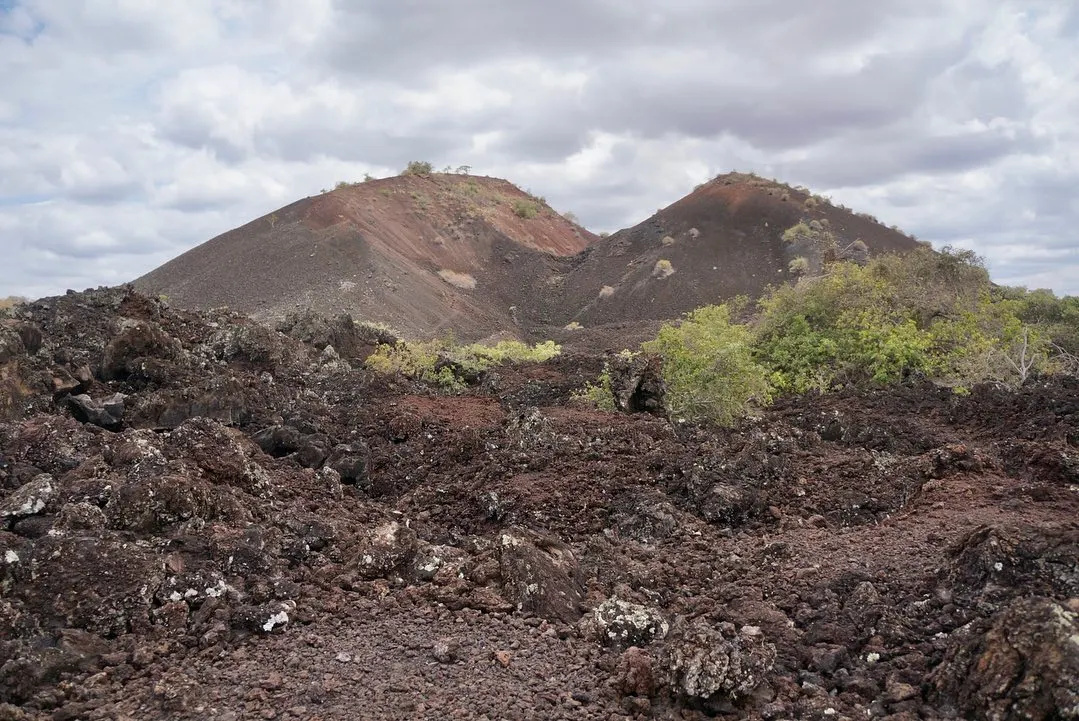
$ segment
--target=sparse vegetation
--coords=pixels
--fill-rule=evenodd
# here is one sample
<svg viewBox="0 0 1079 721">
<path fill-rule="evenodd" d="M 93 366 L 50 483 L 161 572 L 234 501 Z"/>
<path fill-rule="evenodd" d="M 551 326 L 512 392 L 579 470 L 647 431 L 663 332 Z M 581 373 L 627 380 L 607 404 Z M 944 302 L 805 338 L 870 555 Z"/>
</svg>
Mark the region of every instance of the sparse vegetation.
<svg viewBox="0 0 1079 721">
<path fill-rule="evenodd" d="M 806 198 L 802 206 L 807 209 L 813 209 L 818 208 L 819 202 L 814 195 Z"/>
<path fill-rule="evenodd" d="M 410 176 L 429 177 L 434 171 L 432 163 L 425 161 L 410 161 L 406 167 L 400 174 L 404 176 Z"/>
<path fill-rule="evenodd" d="M 380 344 L 365 362 L 370 370 L 389 375 L 397 375 L 436 386 L 451 392 L 459 392 L 467 386 L 469 380 L 487 369 L 507 363 L 538 363 L 546 361 L 560 354 L 562 348 L 551 340 L 531 345 L 518 341 L 504 341 L 492 346 L 477 344 L 458 346 L 444 340 L 399 341 L 395 344 Z"/>
<path fill-rule="evenodd" d="M 568 331 L 574 331 L 583 329 L 584 326 L 577 321 L 572 321 L 564 326 L 564 329 Z"/>
<path fill-rule="evenodd" d="M 672 236 L 668 235 L 661 238 L 661 243 L 664 247 L 668 247 L 674 245 L 675 240 Z"/>
<path fill-rule="evenodd" d="M 674 274 L 675 270 L 670 260 L 664 259 L 660 259 L 654 265 L 652 273 L 653 277 L 660 279 L 664 279 Z"/>
<path fill-rule="evenodd" d="M 529 200 L 519 199 L 513 202 L 513 211 L 515 215 L 523 219 L 533 219 L 539 214 L 540 208 L 538 204 Z"/>
<path fill-rule="evenodd" d="M 13 308 L 18 305 L 27 302 L 27 299 L 21 296 L 16 296 L 12 295 L 0 299 L 0 310 L 5 310 Z"/>
<path fill-rule="evenodd" d="M 609 285 L 605 285 L 600 288 L 599 297 L 602 298 L 608 298 L 614 295 L 615 291 L 614 287 Z"/>
<path fill-rule="evenodd" d="M 824 265 L 835 260 L 838 254 L 838 243 L 826 220 L 811 220 L 807 222 L 803 220 L 784 231 L 781 237 L 787 244 L 804 249 L 811 249 L 817 253 Z"/>
<path fill-rule="evenodd" d="M 693 227 L 688 230 L 688 234 L 690 238 L 695 239 L 699 237 L 700 233 L 699 228 Z"/>
<path fill-rule="evenodd" d="M 458 288 L 470 290 L 476 288 L 476 280 L 472 275 L 447 269 L 442 269 L 437 273 L 444 281 Z"/>
<path fill-rule="evenodd" d="M 427 211 L 430 206 L 430 200 L 427 195 L 417 192 L 411 193 L 411 197 L 420 211 Z"/>
<path fill-rule="evenodd" d="M 579 225 L 579 220 L 576 214 L 570 211 L 562 213 L 562 217 L 569 222 L 574 224 Z"/>
<path fill-rule="evenodd" d="M 603 370 L 595 383 L 586 383 L 584 389 L 572 395 L 573 400 L 587 404 L 604 411 L 615 411 L 616 407 L 609 367 L 606 363 Z"/>
<path fill-rule="evenodd" d="M 808 259 L 804 256 L 800 256 L 791 260 L 788 265 L 789 272 L 793 274 L 803 275 L 807 273 L 810 267 Z"/>
<path fill-rule="evenodd" d="M 754 359 L 751 344 L 752 337 L 748 327 L 731 322 L 731 308 L 724 304 L 704 307 L 691 312 L 679 325 L 669 324 L 662 326 L 656 339 L 642 344 L 642 351 L 659 354 L 663 360 L 663 374 L 667 387 L 667 404 L 672 416 L 693 421 L 711 421 L 721 425 L 731 425 L 747 413 L 754 403 L 768 403 L 771 396 L 767 368 Z"/>
</svg>

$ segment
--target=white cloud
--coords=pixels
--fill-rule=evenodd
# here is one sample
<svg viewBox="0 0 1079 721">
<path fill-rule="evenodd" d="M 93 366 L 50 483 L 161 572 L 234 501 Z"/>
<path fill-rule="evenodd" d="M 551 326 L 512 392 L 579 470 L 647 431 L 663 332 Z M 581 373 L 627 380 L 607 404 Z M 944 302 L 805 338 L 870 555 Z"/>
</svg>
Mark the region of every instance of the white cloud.
<svg viewBox="0 0 1079 721">
<path fill-rule="evenodd" d="M 986 4 L 972 0 L 790 3 L 777 0 L 656 0 L 630 5 L 602 1 L 386 3 L 365 0 L 154 2 L 150 0 L 17 0 L 0 4 L 0 61 L 6 69 L 0 116 L 0 293 L 38 295 L 129 280 L 199 242 L 341 180 L 395 172 L 411 159 L 473 166 L 474 171 L 507 177 L 602 231 L 638 222 L 715 173 L 738 168 L 801 183 L 933 241 L 975 248 L 1001 281 L 1079 294 L 1079 261 L 1072 229 L 1079 224 L 1079 128 L 1079 53 L 1074 42 L 1079 14 L 1066 3 L 1032 0 Z"/>
</svg>

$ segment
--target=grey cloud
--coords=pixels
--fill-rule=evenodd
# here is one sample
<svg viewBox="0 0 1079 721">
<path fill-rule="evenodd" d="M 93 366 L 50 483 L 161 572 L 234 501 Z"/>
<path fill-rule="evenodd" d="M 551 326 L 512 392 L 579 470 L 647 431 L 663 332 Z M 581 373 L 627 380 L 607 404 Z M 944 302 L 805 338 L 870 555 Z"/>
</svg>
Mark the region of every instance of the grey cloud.
<svg viewBox="0 0 1079 721">
<path fill-rule="evenodd" d="M 1070 120 L 1079 102 L 1068 68 L 1074 69 L 1079 10 L 1037 0 L 979 7 L 963 0 L 887 0 L 883 2 L 758 0 L 527 1 L 467 0 L 455 2 L 340 0 L 322 35 L 277 37 L 283 4 L 254 11 L 232 4 L 228 23 L 214 15 L 225 6 L 105 4 L 72 12 L 63 0 L 27 0 L 49 24 L 33 46 L 0 43 L 0 58 L 19 68 L 5 87 L 4 103 L 18 112 L 0 117 L 0 196 L 0 230 L 26 244 L 12 264 L 36 279 L 133 277 L 187 247 L 363 169 L 400 169 L 411 159 L 472 166 L 531 188 L 599 230 L 636 223 L 691 189 L 703 171 L 754 170 L 831 194 L 936 242 L 969 242 L 987 254 L 1003 277 L 1053 278 L 1061 289 L 1079 279 L 1079 261 L 1067 253 L 1010 260 L 1018 244 L 1058 253 L 1075 245 L 1077 137 Z M 57 201 L 49 210 L 17 200 L 44 193 Z M 473 150 L 476 138 L 496 132 L 484 151 Z M 0 269 L 3 283 L 20 282 L 13 270 Z M 548 82 L 572 74 L 581 87 Z M 119 122 L 139 131 L 109 135 Z M 1044 22 L 1060 17 L 1055 31 Z"/>
<path fill-rule="evenodd" d="M 543 3 L 508 3 L 497 0 L 465 0 L 451 4 L 406 0 L 394 3 L 342 0 L 336 4 L 340 15 L 325 43 L 327 60 L 337 70 L 368 76 L 419 73 L 438 67 L 467 67 L 492 58 L 525 57 L 597 59 L 609 55 L 624 55 L 691 44 L 726 46 L 772 59 L 787 56 L 790 64 L 799 64 L 806 51 L 815 55 L 832 44 L 860 42 L 898 17 L 916 17 L 940 5 L 927 2 L 901 2 L 853 3 L 842 0 L 823 0 L 798 13 L 784 0 L 738 0 L 721 3 L 686 0 L 662 2 L 620 3 L 607 0 L 553 0 Z"/>
</svg>

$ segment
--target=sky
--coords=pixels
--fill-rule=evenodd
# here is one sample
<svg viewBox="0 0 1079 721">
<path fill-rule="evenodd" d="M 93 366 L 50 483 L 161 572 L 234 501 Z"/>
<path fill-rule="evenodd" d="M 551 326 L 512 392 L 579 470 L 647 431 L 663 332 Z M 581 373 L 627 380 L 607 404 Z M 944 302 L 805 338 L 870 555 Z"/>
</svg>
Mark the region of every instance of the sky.
<svg viewBox="0 0 1079 721">
<path fill-rule="evenodd" d="M 803 185 L 933 243 L 976 250 L 999 283 L 1079 293 L 1079 0 L 634 0 L 184 0 L 0 0 L 0 294 L 36 297 L 129 281 L 205 240 L 340 181 L 397 174 L 412 159 L 507 178 L 600 233 L 634 225 L 719 173 L 738 170 Z"/>
</svg>

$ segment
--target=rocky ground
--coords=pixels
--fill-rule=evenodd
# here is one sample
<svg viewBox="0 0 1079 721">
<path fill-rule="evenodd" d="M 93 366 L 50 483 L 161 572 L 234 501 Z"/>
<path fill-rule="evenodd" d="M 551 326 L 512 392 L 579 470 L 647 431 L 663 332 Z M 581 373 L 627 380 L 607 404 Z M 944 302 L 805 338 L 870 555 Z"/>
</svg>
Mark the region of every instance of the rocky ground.
<svg viewBox="0 0 1079 721">
<path fill-rule="evenodd" d="M 543 365 L 492 370 L 464 395 L 449 397 L 364 371 L 359 360 L 376 340 L 346 320 L 296 317 L 275 332 L 228 313 L 190 314 L 121 290 L 101 290 L 39 301 L 0 321 L 0 719 L 693 719 L 711 717 L 778 719 L 950 718 L 1079 719 L 1079 380 L 1045 378 L 1015 392 L 981 387 L 965 398 L 917 381 L 885 391 L 785 400 L 733 432 L 668 422 L 658 415 L 601 412 L 574 405 L 570 395 L 598 373 L 603 359 L 565 356 Z"/>
</svg>

